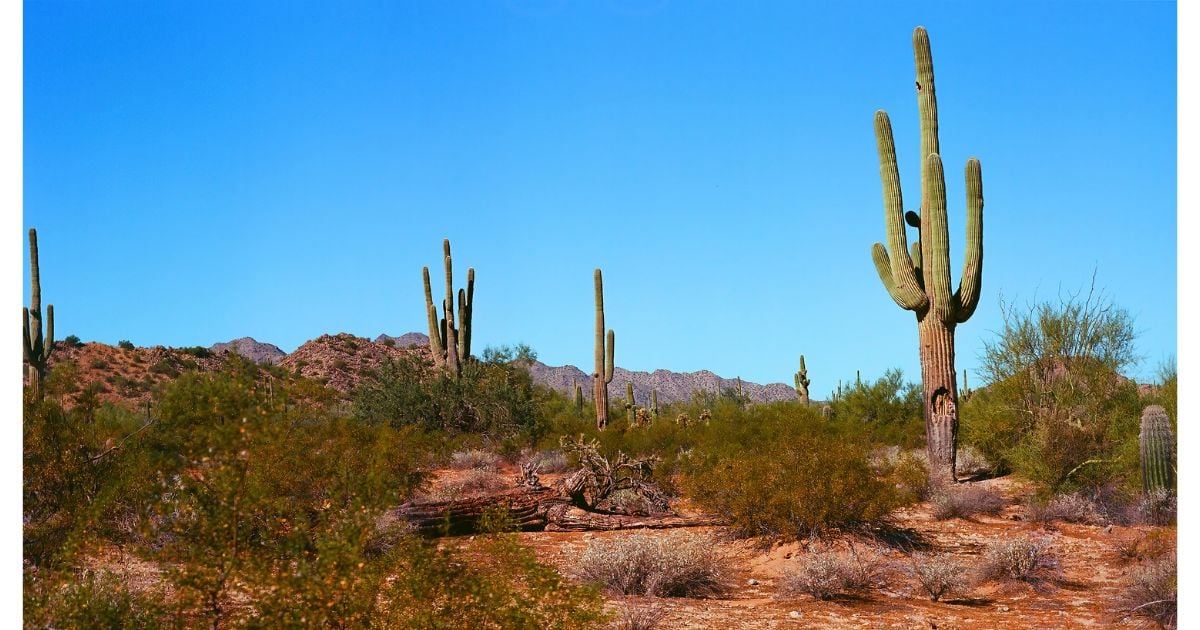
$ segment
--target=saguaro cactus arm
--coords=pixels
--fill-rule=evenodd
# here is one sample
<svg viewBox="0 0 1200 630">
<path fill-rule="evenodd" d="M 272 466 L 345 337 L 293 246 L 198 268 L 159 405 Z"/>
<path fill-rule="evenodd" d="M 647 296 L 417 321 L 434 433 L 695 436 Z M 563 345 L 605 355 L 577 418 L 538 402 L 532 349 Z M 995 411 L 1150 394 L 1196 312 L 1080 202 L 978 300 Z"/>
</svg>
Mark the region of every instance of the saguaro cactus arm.
<svg viewBox="0 0 1200 630">
<path fill-rule="evenodd" d="M 885 222 L 887 233 L 887 248 L 877 242 L 872 249 L 873 257 L 882 282 L 898 305 L 907 310 L 919 310 L 925 308 L 929 302 L 919 283 L 912 261 L 909 256 L 899 175 L 890 121 L 886 112 L 881 110 L 875 113 L 875 126 L 885 209 Z"/>
<path fill-rule="evenodd" d="M 964 265 L 959 288 L 955 295 L 956 321 L 961 324 L 970 318 L 978 304 L 981 291 L 983 252 L 983 204 L 981 166 L 979 160 L 973 157 L 968 160 L 965 168 L 967 216 Z"/>
</svg>

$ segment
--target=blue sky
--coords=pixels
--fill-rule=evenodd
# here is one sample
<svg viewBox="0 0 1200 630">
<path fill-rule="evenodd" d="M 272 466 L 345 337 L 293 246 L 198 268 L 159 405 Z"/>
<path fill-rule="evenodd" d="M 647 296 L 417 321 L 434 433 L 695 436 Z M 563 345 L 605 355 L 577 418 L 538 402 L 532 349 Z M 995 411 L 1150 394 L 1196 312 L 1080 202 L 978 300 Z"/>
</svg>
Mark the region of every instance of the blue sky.
<svg viewBox="0 0 1200 630">
<path fill-rule="evenodd" d="M 112 343 L 204 345 L 246 335 L 290 349 L 320 334 L 425 331 L 420 267 L 439 272 L 441 238 L 451 238 L 460 286 L 468 265 L 477 269 L 475 344 L 528 342 L 548 364 L 591 365 L 593 336 L 592 268 L 604 268 L 607 323 L 617 331 L 616 364 L 631 369 L 709 370 L 758 382 L 789 382 L 804 352 L 814 392 L 823 395 L 859 370 L 869 379 L 894 366 L 919 379 L 916 320 L 889 299 L 871 264 L 870 245 L 885 238 L 872 115 L 887 109 L 894 127 L 907 208 L 919 204 L 918 132 L 911 39 L 913 26 L 925 25 L 932 41 L 949 203 L 952 267 L 958 280 L 965 226 L 963 164 L 970 155 L 982 160 L 986 203 L 983 299 L 973 318 L 958 328 L 958 366 L 974 370 L 983 344 L 1000 328 L 999 296 L 1021 303 L 1087 287 L 1091 277 L 1136 318 L 1141 379 L 1176 352 L 1176 6 L 1160 2 L 896 3 L 507 1 L 460 3 L 25 2 L 24 8 L 24 223 L 39 229 L 44 299 L 55 304 L 58 334 Z"/>
</svg>

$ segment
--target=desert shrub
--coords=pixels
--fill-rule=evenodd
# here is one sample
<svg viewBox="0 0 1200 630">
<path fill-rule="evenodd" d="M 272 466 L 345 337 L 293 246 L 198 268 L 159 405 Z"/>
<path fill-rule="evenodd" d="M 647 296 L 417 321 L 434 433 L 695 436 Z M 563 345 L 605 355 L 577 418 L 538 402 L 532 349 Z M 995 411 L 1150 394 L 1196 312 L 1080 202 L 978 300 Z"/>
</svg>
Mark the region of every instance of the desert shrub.
<svg viewBox="0 0 1200 630">
<path fill-rule="evenodd" d="M 707 510 L 726 518 L 740 535 L 802 537 L 830 528 L 862 526 L 880 522 L 908 499 L 892 483 L 876 477 L 867 462 L 867 445 L 861 440 L 837 432 L 837 428 L 823 424 L 817 412 L 792 405 L 787 413 L 779 413 L 780 408 L 755 409 L 751 418 L 741 422 L 716 420 L 702 433 L 686 464 L 683 485 L 686 494 Z"/>
<path fill-rule="evenodd" d="M 107 369 L 109 365 L 108 362 L 100 358 L 96 358 L 89 361 L 89 368 L 94 369 L 100 370 Z"/>
<path fill-rule="evenodd" d="M 24 619 L 26 627 L 57 628 L 157 628 L 165 625 L 165 611 L 160 602 L 161 595 L 140 593 L 129 590 L 122 579 L 108 572 L 85 570 L 74 574 L 64 575 L 54 573 L 48 576 L 26 570 L 24 588 Z"/>
<path fill-rule="evenodd" d="M 566 456 L 559 448 L 547 451 L 536 451 L 531 453 L 527 453 L 520 461 L 520 465 L 532 464 L 537 467 L 538 471 L 544 473 L 559 473 L 567 471 L 570 467 Z"/>
<path fill-rule="evenodd" d="M 518 435 L 529 441 L 536 440 L 546 429 L 538 410 L 539 402 L 548 395 L 548 388 L 535 386 L 527 370 L 517 364 L 471 361 L 463 363 L 461 376 L 457 378 L 411 355 L 388 360 L 354 394 L 354 415 L 364 422 L 397 426 L 417 426 L 427 430 L 443 431 L 449 434 L 478 433 L 498 442 Z"/>
<path fill-rule="evenodd" d="M 451 453 L 449 464 L 451 468 L 462 470 L 476 469 L 480 470 L 495 471 L 498 467 L 501 461 L 500 456 L 492 452 L 479 449 L 466 449 Z"/>
<path fill-rule="evenodd" d="M 980 485 L 970 484 L 944 487 L 935 492 L 931 499 L 934 517 L 940 520 L 955 518 L 968 518 L 979 515 L 996 515 L 1004 508 L 1006 502 L 1002 495 L 995 491 Z"/>
<path fill-rule="evenodd" d="M 1027 536 L 993 543 L 987 547 L 979 573 L 979 579 L 986 580 L 1017 581 L 1025 583 L 1039 590 L 1049 585 L 1061 575 L 1061 566 L 1053 551 L 1049 538 L 1035 538 Z"/>
<path fill-rule="evenodd" d="M 1070 296 L 1057 302 L 1046 302 L 1024 309 L 1002 304 L 1003 328 L 997 339 L 985 343 L 981 369 L 988 386 L 975 392 L 960 408 L 964 441 L 977 447 L 984 456 L 1003 471 L 1015 471 L 1038 484 L 1047 493 L 1093 488 L 1136 475 L 1138 418 L 1141 410 L 1136 384 L 1121 377 L 1119 372 L 1133 363 L 1135 333 L 1130 315 L 1102 293 L 1092 291 L 1084 297 Z"/>
<path fill-rule="evenodd" d="M 630 536 L 591 540 L 578 562 L 578 577 L 587 582 L 599 583 L 608 591 L 615 594 L 669 597 L 696 597 L 718 595 L 728 590 L 725 558 L 711 537 L 682 532 L 666 534 L 651 534 L 639 532 Z"/>
<path fill-rule="evenodd" d="M 473 468 L 468 470 L 463 474 L 429 491 L 424 495 L 429 499 L 437 501 L 451 500 L 483 495 L 514 487 L 512 479 L 488 470 Z"/>
<path fill-rule="evenodd" d="M 164 359 L 157 362 L 149 368 L 151 373 L 165 376 L 173 378 L 181 374 L 178 368 L 173 362 L 168 359 Z"/>
<path fill-rule="evenodd" d="M 967 567 L 948 554 L 937 554 L 922 552 L 913 552 L 906 570 L 914 579 L 923 593 L 929 597 L 931 601 L 938 601 L 944 597 L 965 592 L 971 587 Z"/>
<path fill-rule="evenodd" d="M 134 350 L 135 348 L 134 344 L 127 340 L 120 340 L 117 344 L 119 348 L 126 350 Z"/>
<path fill-rule="evenodd" d="M 426 541 L 406 538 L 393 555 L 394 580 L 386 582 L 379 595 L 388 602 L 375 619 L 381 627 L 445 629 L 474 628 L 601 628 L 609 618 L 603 611 L 603 597 L 592 587 L 574 585 L 562 578 L 554 568 L 537 561 L 532 551 L 518 544 L 510 534 L 495 534 L 485 538 L 481 547 L 473 550 L 468 564 L 464 553 Z"/>
<path fill-rule="evenodd" d="M 80 339 L 77 335 L 71 334 L 62 339 L 61 343 L 67 348 L 78 348 L 84 345 Z"/>
<path fill-rule="evenodd" d="M 652 602 L 639 604 L 635 604 L 625 601 L 617 608 L 615 620 L 611 627 L 615 630 L 653 630 L 660 625 L 667 614 L 667 610 L 662 606 Z"/>
<path fill-rule="evenodd" d="M 1049 500 L 1044 502 L 1034 499 L 1029 506 L 1029 518 L 1036 522 L 1044 522 L 1061 521 L 1089 525 L 1102 525 L 1109 522 L 1105 508 L 1096 501 L 1081 492 L 1073 492 L 1053 496 Z"/>
<path fill-rule="evenodd" d="M 957 450 L 956 455 L 956 471 L 958 475 L 973 476 L 985 474 L 991 472 L 993 468 L 992 464 L 984 456 L 978 449 L 970 445 L 960 445 Z"/>
<path fill-rule="evenodd" d="M 177 348 L 179 352 L 198 358 L 207 358 L 213 356 L 212 351 L 202 346 L 192 346 Z"/>
<path fill-rule="evenodd" d="M 1174 557 L 1176 550 L 1176 533 L 1174 529 L 1161 528 L 1152 530 L 1142 535 L 1118 541 L 1115 546 L 1119 554 L 1123 559 L 1132 561 L 1153 560 L 1159 560 L 1168 556 Z"/>
<path fill-rule="evenodd" d="M 930 490 L 927 454 L 923 450 L 917 449 L 903 450 L 897 446 L 875 448 L 867 454 L 867 461 L 874 475 L 892 484 L 899 491 L 902 502 L 907 503 L 926 499 Z"/>
<path fill-rule="evenodd" d="M 818 548 L 797 557 L 798 567 L 786 570 L 780 582 L 780 594 L 787 596 L 804 593 L 821 600 L 828 600 L 838 596 L 855 595 L 880 586 L 883 582 L 883 574 L 879 555 L 873 550 L 852 548 L 846 551 Z"/>
<path fill-rule="evenodd" d="M 871 383 L 856 381 L 855 385 L 848 388 L 832 402 L 833 422 L 844 425 L 847 430 L 868 436 L 876 443 L 900 445 L 905 448 L 923 447 L 925 438 L 920 385 L 904 382 L 902 370 L 889 368 L 882 377 Z"/>
<path fill-rule="evenodd" d="M 1177 495 L 1173 490 L 1158 488 L 1139 495 L 1129 514 L 1129 521 L 1135 524 L 1154 525 L 1175 525 L 1177 514 Z"/>
<path fill-rule="evenodd" d="M 1132 617 L 1148 621 L 1166 628 L 1175 628 L 1177 623 L 1177 564 L 1174 555 L 1156 560 L 1134 570 L 1120 597 L 1119 603 L 1125 619 Z"/>
</svg>

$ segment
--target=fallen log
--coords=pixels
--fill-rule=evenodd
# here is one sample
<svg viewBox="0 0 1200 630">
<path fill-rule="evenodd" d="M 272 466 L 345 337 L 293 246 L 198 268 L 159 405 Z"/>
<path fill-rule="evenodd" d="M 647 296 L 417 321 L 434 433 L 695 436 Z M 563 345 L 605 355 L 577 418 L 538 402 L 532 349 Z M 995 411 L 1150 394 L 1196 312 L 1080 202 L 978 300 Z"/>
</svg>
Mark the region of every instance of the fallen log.
<svg viewBox="0 0 1200 630">
<path fill-rule="evenodd" d="M 650 515 L 633 515 L 593 511 L 577 504 L 580 500 L 578 476 L 573 475 L 553 486 L 526 485 L 486 495 L 443 501 L 411 500 L 388 512 L 387 520 L 391 522 L 406 522 L 412 530 L 424 535 L 447 535 L 475 533 L 480 519 L 486 512 L 505 509 L 521 531 L 602 531 L 645 528 L 656 529 L 713 525 L 722 524 L 718 519 L 702 516 L 681 516 L 672 512 Z"/>
</svg>

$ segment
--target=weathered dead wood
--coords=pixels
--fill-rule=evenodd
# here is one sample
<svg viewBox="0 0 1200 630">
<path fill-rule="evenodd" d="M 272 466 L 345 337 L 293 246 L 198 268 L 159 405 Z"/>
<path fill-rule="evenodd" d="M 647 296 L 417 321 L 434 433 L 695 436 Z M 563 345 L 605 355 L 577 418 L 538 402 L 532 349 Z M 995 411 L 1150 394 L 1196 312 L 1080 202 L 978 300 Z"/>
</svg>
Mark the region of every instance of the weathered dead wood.
<svg viewBox="0 0 1200 630">
<path fill-rule="evenodd" d="M 524 486 L 486 495 L 445 501 L 409 501 L 390 511 L 388 521 L 406 521 L 414 531 L 426 535 L 437 535 L 474 533 L 479 520 L 486 511 L 505 508 L 519 530 L 526 531 L 599 531 L 646 528 L 657 529 L 721 524 L 718 520 L 708 517 L 686 517 L 671 513 L 643 516 L 596 512 L 581 508 L 577 503 L 580 499 L 581 475 L 575 474 L 557 482 L 553 487 L 534 487 Z"/>
</svg>

